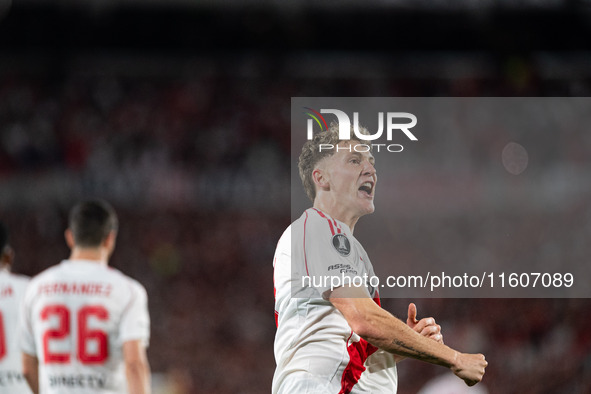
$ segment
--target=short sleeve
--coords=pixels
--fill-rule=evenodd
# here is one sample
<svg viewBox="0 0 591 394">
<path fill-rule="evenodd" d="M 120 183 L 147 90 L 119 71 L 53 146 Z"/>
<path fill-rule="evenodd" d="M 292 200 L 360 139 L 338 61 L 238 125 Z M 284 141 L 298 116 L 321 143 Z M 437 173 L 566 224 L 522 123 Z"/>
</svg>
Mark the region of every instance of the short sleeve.
<svg viewBox="0 0 591 394">
<path fill-rule="evenodd" d="M 150 321 L 147 303 L 147 294 L 145 288 L 137 282 L 132 282 L 131 287 L 132 291 L 130 299 L 122 314 L 120 325 L 120 340 L 121 344 L 131 340 L 141 340 L 148 347 L 150 334 Z"/>
<path fill-rule="evenodd" d="M 357 251 L 353 246 L 351 236 L 337 226 L 337 223 L 328 218 L 315 218 L 307 223 L 305 227 L 305 256 L 306 274 L 309 279 L 306 284 L 314 288 L 327 300 L 334 289 L 353 282 L 363 273 L 359 272 Z"/>
</svg>

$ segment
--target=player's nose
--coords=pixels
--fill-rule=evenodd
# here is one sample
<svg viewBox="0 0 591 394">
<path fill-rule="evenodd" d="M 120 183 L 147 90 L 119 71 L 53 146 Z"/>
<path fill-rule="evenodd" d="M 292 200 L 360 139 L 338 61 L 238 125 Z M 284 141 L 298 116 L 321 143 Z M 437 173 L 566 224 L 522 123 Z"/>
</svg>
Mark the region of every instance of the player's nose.
<svg viewBox="0 0 591 394">
<path fill-rule="evenodd" d="M 375 166 L 368 160 L 365 160 L 364 163 L 363 171 L 363 175 L 368 175 L 372 176 L 376 174 L 377 170 L 376 172 Z"/>
</svg>

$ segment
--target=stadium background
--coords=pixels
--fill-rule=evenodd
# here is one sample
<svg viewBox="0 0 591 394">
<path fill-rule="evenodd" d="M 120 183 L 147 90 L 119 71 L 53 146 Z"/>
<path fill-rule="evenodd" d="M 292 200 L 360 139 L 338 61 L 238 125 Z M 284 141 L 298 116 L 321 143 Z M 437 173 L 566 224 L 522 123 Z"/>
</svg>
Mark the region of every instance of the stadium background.
<svg viewBox="0 0 591 394">
<path fill-rule="evenodd" d="M 82 196 L 100 196 L 112 202 L 120 215 L 120 234 L 112 265 L 142 282 L 148 290 L 152 320 L 152 337 L 149 355 L 159 393 L 268 393 L 273 372 L 273 313 L 272 254 L 278 237 L 289 222 L 289 105 L 291 96 L 587 96 L 591 90 L 590 2 L 549 0 L 511 2 L 502 0 L 449 2 L 369 1 L 362 6 L 347 0 L 336 10 L 330 6 L 302 0 L 286 4 L 275 1 L 75 1 L 7 0 L 0 3 L 0 218 L 9 225 L 17 256 L 15 271 L 32 276 L 68 255 L 62 236 L 68 208 Z M 443 326 L 446 342 L 463 350 L 484 352 L 490 364 L 483 383 L 491 393 L 588 393 L 591 389 L 591 337 L 588 299 L 428 299 L 416 300 L 421 316 L 434 315 Z M 574 232 L 583 241 L 591 237 L 591 208 L 587 197 L 565 208 L 577 229 L 571 232 L 571 221 L 557 222 L 551 213 L 538 212 L 534 223 L 548 223 L 565 228 L 557 245 L 568 245 Z M 565 133 L 539 141 L 542 149 L 559 146 L 560 156 L 547 159 L 546 171 L 558 171 L 565 162 L 590 171 L 591 141 L 573 146 Z M 416 393 L 427 380 L 445 370 L 407 360 L 399 368 L 399 394 Z M 411 257 L 436 259 L 441 246 L 425 249 L 413 238 L 399 242 Z M 385 300 L 385 308 L 401 316 L 405 315 L 407 300 Z M 462 226 L 474 219 L 460 215 L 448 224 L 452 233 L 462 234 Z M 495 135 L 484 134 L 474 141 L 484 151 Z M 564 247 L 548 251 L 566 259 L 577 249 Z M 455 236 L 449 249 L 465 247 L 460 236 Z M 526 238 L 532 234 L 525 225 L 518 236 Z M 503 234 L 490 232 L 491 244 Z"/>
</svg>

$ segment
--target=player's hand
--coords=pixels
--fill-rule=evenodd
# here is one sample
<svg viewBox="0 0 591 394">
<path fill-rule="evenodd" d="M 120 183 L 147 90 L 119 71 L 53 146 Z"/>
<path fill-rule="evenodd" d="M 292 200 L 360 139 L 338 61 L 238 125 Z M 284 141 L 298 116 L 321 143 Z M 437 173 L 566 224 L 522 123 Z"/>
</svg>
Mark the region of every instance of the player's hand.
<svg viewBox="0 0 591 394">
<path fill-rule="evenodd" d="M 485 371 L 485 369 L 488 364 L 483 354 L 475 354 L 459 353 L 458 351 L 456 358 L 455 365 L 451 369 L 455 375 L 462 379 L 468 386 L 472 386 L 481 381 Z"/>
<path fill-rule="evenodd" d="M 417 313 L 417 309 L 415 303 L 410 303 L 408 310 L 407 325 L 423 336 L 427 337 L 436 341 L 443 344 L 443 337 L 441 333 L 441 326 L 436 323 L 433 317 L 424 318 L 419 321 L 416 319 Z"/>
</svg>

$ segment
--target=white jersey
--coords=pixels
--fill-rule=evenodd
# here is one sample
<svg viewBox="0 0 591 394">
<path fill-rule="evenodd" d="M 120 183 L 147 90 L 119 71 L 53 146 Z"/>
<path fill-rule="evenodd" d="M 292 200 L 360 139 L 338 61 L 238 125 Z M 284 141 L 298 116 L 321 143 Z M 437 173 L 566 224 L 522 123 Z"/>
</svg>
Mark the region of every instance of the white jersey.
<svg viewBox="0 0 591 394">
<path fill-rule="evenodd" d="M 21 351 L 39 358 L 39 386 L 41 394 L 98 393 L 122 394 L 127 392 L 122 347 L 127 340 L 142 340 L 147 347 L 149 339 L 149 321 L 146 292 L 142 285 L 118 271 L 97 262 L 78 260 L 66 260 L 46 270 L 32 279 L 25 296 L 21 324 Z"/>
<path fill-rule="evenodd" d="M 21 275 L 12 274 L 6 269 L 0 269 L 0 394 L 31 393 L 27 383 L 22 373 L 22 358 L 20 349 L 18 346 L 18 323 L 21 303 L 25 293 L 29 278 Z"/>
<path fill-rule="evenodd" d="M 348 226 L 319 210 L 310 208 L 285 231 L 278 243 L 274 258 L 275 314 L 277 329 L 274 348 L 277 366 L 273 380 L 272 392 L 276 394 L 309 393 L 325 394 L 367 393 L 376 394 L 395 393 L 397 389 L 397 375 L 394 356 L 371 345 L 352 331 L 345 318 L 328 300 L 335 277 L 343 285 L 348 277 L 354 282 L 363 278 L 373 299 L 380 305 L 378 292 L 366 282 L 375 275 L 370 261 L 362 246 L 353 236 Z"/>
</svg>

